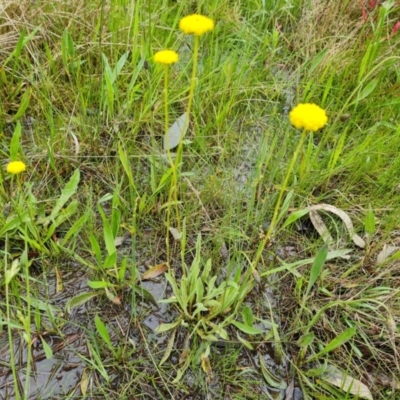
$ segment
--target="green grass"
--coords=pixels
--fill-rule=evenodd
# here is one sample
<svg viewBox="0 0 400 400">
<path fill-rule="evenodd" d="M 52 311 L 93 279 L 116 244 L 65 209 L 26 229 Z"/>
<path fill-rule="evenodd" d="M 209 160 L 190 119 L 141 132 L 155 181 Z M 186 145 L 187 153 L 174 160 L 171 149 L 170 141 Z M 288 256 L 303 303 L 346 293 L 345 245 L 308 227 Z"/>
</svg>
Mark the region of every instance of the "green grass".
<svg viewBox="0 0 400 400">
<path fill-rule="evenodd" d="M 0 395 L 6 398 L 111 398 L 175 399 L 192 398 L 234 399 L 285 398 L 285 389 L 302 391 L 304 399 L 372 398 L 366 392 L 353 395 L 363 383 L 375 399 L 400 399 L 400 305 L 398 251 L 400 105 L 399 32 L 391 34 L 400 10 L 399 2 L 391 1 L 363 10 L 359 1 L 314 0 L 174 2 L 169 0 L 96 2 L 76 0 L 10 4 L 0 9 L 0 209 Z M 181 60 L 169 68 L 168 107 L 169 125 L 187 110 L 191 85 L 193 38 L 178 31 L 179 20 L 194 11 L 211 17 L 217 22 L 214 30 L 200 37 L 199 57 L 188 131 L 174 164 L 162 148 L 165 131 L 164 69 L 151 60 L 156 51 L 167 48 L 178 52 Z M 291 127 L 287 113 L 299 102 L 313 102 L 326 109 L 330 121 L 323 130 L 307 135 L 292 171 L 288 169 L 302 133 Z M 326 245 L 312 224 L 307 207 L 322 204 L 334 206 L 349 217 L 357 234 L 366 242 L 363 248 L 354 244 L 341 218 L 328 210 L 319 212 L 333 240 Z M 6 172 L 6 164 L 14 159 L 26 162 L 28 171 L 14 177 Z M 383 249 L 393 250 L 382 260 Z M 145 271 L 151 278 L 140 280 Z M 282 190 L 282 204 L 276 203 Z M 289 171 L 288 186 L 283 185 Z"/>
</svg>

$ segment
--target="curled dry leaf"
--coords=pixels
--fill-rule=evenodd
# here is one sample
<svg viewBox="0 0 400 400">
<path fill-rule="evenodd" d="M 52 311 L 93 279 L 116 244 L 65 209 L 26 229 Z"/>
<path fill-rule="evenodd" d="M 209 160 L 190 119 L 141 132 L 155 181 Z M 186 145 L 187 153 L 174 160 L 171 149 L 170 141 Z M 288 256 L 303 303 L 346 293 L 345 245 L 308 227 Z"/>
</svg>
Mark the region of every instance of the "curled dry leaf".
<svg viewBox="0 0 400 400">
<path fill-rule="evenodd" d="M 180 241 L 182 237 L 182 233 L 177 230 L 176 228 L 170 227 L 169 226 L 169 231 L 172 235 L 176 241 Z"/>
<path fill-rule="evenodd" d="M 201 365 L 203 370 L 206 374 L 208 379 L 212 379 L 213 375 L 213 374 L 210 361 L 208 356 L 204 353 L 202 353 L 200 357 L 201 359 Z"/>
<path fill-rule="evenodd" d="M 306 208 L 310 211 L 316 211 L 321 210 L 325 211 L 330 212 L 338 216 L 342 220 L 346 227 L 352 240 L 357 247 L 363 248 L 366 246 L 365 241 L 359 236 L 355 233 L 353 225 L 351 220 L 349 216 L 342 210 L 334 206 L 326 204 L 321 204 L 312 206 Z"/>
<path fill-rule="evenodd" d="M 309 213 L 310 219 L 314 227 L 317 231 L 330 250 L 334 250 L 334 241 L 327 228 L 323 220 L 316 210 L 311 210 Z"/>
<path fill-rule="evenodd" d="M 118 247 L 122 245 L 129 240 L 129 235 L 123 235 L 125 236 L 121 236 L 115 237 L 114 243 L 115 247 Z"/>
<path fill-rule="evenodd" d="M 377 264 L 380 264 L 387 260 L 392 254 L 398 250 L 399 250 L 399 248 L 385 244 L 380 252 L 377 257 Z"/>
<path fill-rule="evenodd" d="M 86 395 L 89 383 L 89 376 L 86 369 L 84 369 L 82 373 L 80 385 L 81 391 L 84 396 Z"/>
<path fill-rule="evenodd" d="M 332 385 L 337 387 L 346 392 L 364 399 L 373 400 L 372 394 L 367 386 L 358 380 L 350 376 L 336 367 L 332 365 L 328 365 L 323 375 L 321 375 L 321 378 Z"/>
<path fill-rule="evenodd" d="M 185 112 L 178 118 L 176 120 L 169 129 L 167 133 L 165 134 L 163 144 L 164 151 L 170 150 L 178 146 L 183 139 L 188 129 L 189 123 L 189 115 Z"/>
<path fill-rule="evenodd" d="M 162 274 L 167 271 L 168 267 L 169 266 L 165 263 L 161 263 L 151 268 L 147 271 L 142 274 L 141 276 L 141 280 L 148 280 L 153 279 L 158 276 Z"/>
</svg>

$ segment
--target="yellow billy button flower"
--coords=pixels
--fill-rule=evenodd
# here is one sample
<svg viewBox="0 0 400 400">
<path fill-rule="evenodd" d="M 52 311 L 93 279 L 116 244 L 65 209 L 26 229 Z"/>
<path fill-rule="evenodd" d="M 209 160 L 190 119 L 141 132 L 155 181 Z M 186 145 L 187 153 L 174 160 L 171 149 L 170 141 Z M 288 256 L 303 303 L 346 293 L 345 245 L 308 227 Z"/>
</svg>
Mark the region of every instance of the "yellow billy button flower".
<svg viewBox="0 0 400 400">
<path fill-rule="evenodd" d="M 7 164 L 7 172 L 11 174 L 18 174 L 25 171 L 26 169 L 26 164 L 20 161 L 14 161 Z"/>
<path fill-rule="evenodd" d="M 208 17 L 198 14 L 193 14 L 185 17 L 180 20 L 179 27 L 185 34 L 193 34 L 199 36 L 205 33 L 214 29 L 214 21 Z"/>
<path fill-rule="evenodd" d="M 327 124 L 328 118 L 324 109 L 315 104 L 307 103 L 301 103 L 294 107 L 289 114 L 290 121 L 293 126 L 299 129 L 304 129 L 310 131 L 315 132 L 322 128 Z"/>
<path fill-rule="evenodd" d="M 169 65 L 177 62 L 179 58 L 178 54 L 174 51 L 170 50 L 163 50 L 155 53 L 154 58 L 154 62 L 166 65 Z"/>
</svg>

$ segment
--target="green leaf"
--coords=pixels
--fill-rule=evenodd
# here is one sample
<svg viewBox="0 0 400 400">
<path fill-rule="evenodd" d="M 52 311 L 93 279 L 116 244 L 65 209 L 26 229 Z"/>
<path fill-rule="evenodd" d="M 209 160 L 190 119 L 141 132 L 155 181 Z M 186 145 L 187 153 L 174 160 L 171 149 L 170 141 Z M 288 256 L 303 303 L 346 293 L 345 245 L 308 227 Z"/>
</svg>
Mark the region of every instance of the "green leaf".
<svg viewBox="0 0 400 400">
<path fill-rule="evenodd" d="M 70 299 L 66 304 L 66 313 L 69 314 L 72 309 L 80 306 L 84 304 L 93 298 L 97 296 L 98 296 L 99 293 L 95 292 L 86 292 L 88 293 L 83 293 L 76 296 Z"/>
<path fill-rule="evenodd" d="M 37 222 L 46 225 L 50 222 L 55 220 L 58 215 L 60 211 L 70 198 L 72 196 L 76 193 L 80 179 L 80 172 L 77 168 L 73 174 L 70 179 L 67 183 L 62 190 L 60 197 L 57 199 L 55 204 L 49 216 L 42 219 Z"/>
<path fill-rule="evenodd" d="M 70 238 L 77 235 L 85 224 L 91 212 L 91 210 L 87 210 L 84 215 L 83 215 L 70 227 L 68 231 L 62 239 L 61 242 L 61 246 L 65 246 Z"/>
<path fill-rule="evenodd" d="M 115 251 L 114 253 L 107 256 L 104 262 L 103 266 L 105 269 L 109 269 L 110 268 L 115 267 L 117 260 L 117 254 Z"/>
<path fill-rule="evenodd" d="M 294 194 L 294 190 L 290 190 L 285 198 L 285 199 L 281 207 L 278 217 L 276 221 L 277 224 L 281 221 L 283 217 L 286 213 L 290 206 L 292 198 Z"/>
<path fill-rule="evenodd" d="M 290 214 L 286 221 L 285 222 L 282 227 L 282 229 L 288 226 L 305 215 L 307 215 L 308 214 L 310 210 L 306 209 L 301 209 L 303 210 L 298 210 Z"/>
<path fill-rule="evenodd" d="M 7 286 L 16 275 L 17 275 L 21 268 L 20 259 L 15 259 L 12 261 L 11 268 L 5 270 L 5 282 Z"/>
<path fill-rule="evenodd" d="M 314 285 L 320 274 L 327 258 L 328 252 L 328 248 L 327 246 L 323 246 L 319 251 L 315 259 L 311 268 L 310 274 L 310 278 L 308 284 L 306 292 L 305 297 L 307 297 L 313 285 Z"/>
<path fill-rule="evenodd" d="M 96 259 L 98 266 L 101 266 L 102 264 L 102 256 L 100 247 L 98 242 L 93 233 L 91 233 L 89 237 L 89 242 L 90 240 L 92 250 L 96 258 Z"/>
<path fill-rule="evenodd" d="M 148 291 L 134 284 L 133 289 L 137 295 L 138 294 L 142 299 L 142 300 L 146 300 L 150 302 L 155 306 L 157 307 L 158 305 L 152 294 Z"/>
<path fill-rule="evenodd" d="M 251 335 L 255 335 L 264 333 L 264 331 L 254 327 L 246 325 L 240 322 L 236 321 L 232 321 L 232 324 L 238 328 L 238 329 L 247 334 Z"/>
<path fill-rule="evenodd" d="M 87 283 L 88 286 L 93 289 L 100 289 L 108 287 L 112 287 L 112 285 L 107 282 L 103 281 L 105 280 L 99 281 L 92 281 L 88 280 Z"/>
<path fill-rule="evenodd" d="M 27 222 L 29 222 L 30 218 L 28 212 L 29 211 L 26 211 L 19 216 L 15 217 L 11 215 L 12 219 L 11 219 L 7 222 L 6 223 L 0 231 L 0 237 L 4 237 L 5 233 L 13 230 L 19 227 L 22 223 Z"/>
<path fill-rule="evenodd" d="M 240 336 L 238 332 L 237 331 L 236 335 L 238 339 L 244 346 L 250 350 L 254 350 L 254 349 L 251 343 Z"/>
<path fill-rule="evenodd" d="M 95 317 L 95 325 L 98 332 L 104 341 L 110 349 L 114 350 L 113 346 L 112 345 L 110 337 L 106 326 L 100 318 L 98 314 L 96 314 Z"/>
<path fill-rule="evenodd" d="M 181 324 L 181 319 L 178 319 L 178 320 L 172 323 L 163 324 L 165 323 L 163 323 L 158 326 L 155 330 L 155 332 L 160 333 L 162 333 L 170 330 L 175 328 Z"/>
<path fill-rule="evenodd" d="M 351 104 L 357 103 L 369 96 L 375 89 L 379 81 L 376 77 L 375 79 L 371 80 L 361 92 L 357 97 L 356 101 L 353 103 Z"/>
<path fill-rule="evenodd" d="M 355 334 L 357 330 L 355 326 L 345 330 L 325 346 L 325 348 L 315 355 L 310 357 L 307 361 L 308 363 L 312 360 L 316 359 L 323 355 L 328 353 L 339 347 L 351 339 Z"/>
<path fill-rule="evenodd" d="M 90 363 L 102 376 L 106 381 L 107 383 L 110 382 L 110 378 L 105 368 L 102 360 L 97 351 L 93 346 L 90 341 L 87 341 L 86 343 L 90 353 L 93 359 L 93 361 L 89 358 L 85 359 L 86 363 Z"/>
<path fill-rule="evenodd" d="M 51 359 L 53 357 L 53 353 L 52 349 L 45 340 L 41 337 L 41 341 L 45 355 L 46 359 Z"/>
<path fill-rule="evenodd" d="M 176 330 L 174 330 L 171 335 L 168 341 L 168 343 L 164 354 L 159 364 L 159 367 L 167 361 L 172 351 L 175 339 L 176 334 Z"/>
<path fill-rule="evenodd" d="M 375 217 L 372 209 L 370 205 L 367 211 L 364 223 L 366 233 L 371 236 L 375 233 Z"/>
<path fill-rule="evenodd" d="M 312 332 L 311 332 L 304 335 L 303 335 L 298 339 L 297 344 L 300 347 L 305 347 L 311 344 L 313 341 L 315 337 L 314 333 Z"/>
<path fill-rule="evenodd" d="M 287 384 L 281 379 L 280 379 L 273 374 L 265 365 L 263 360 L 261 354 L 259 354 L 259 361 L 261 368 L 261 370 L 265 380 L 270 387 L 281 390 L 286 390 L 287 386 Z"/>
<path fill-rule="evenodd" d="M 243 306 L 242 314 L 243 320 L 246 325 L 251 327 L 253 325 L 254 321 L 254 317 L 251 309 L 249 306 L 245 306 L 244 308 Z"/>
<path fill-rule="evenodd" d="M 11 161 L 16 161 L 19 159 L 20 147 L 21 127 L 21 125 L 19 121 L 16 124 L 12 137 L 10 145 L 10 157 Z"/>
<path fill-rule="evenodd" d="M 112 232 L 112 229 L 110 224 L 101 206 L 99 204 L 98 206 L 98 210 L 101 216 L 103 223 L 103 229 L 104 239 L 108 255 L 112 255 L 112 254 L 116 253 L 115 238 Z"/>
<path fill-rule="evenodd" d="M 123 148 L 121 144 L 118 145 L 118 150 L 119 158 L 126 174 L 130 185 L 134 190 L 136 194 L 137 196 L 138 194 L 134 181 L 134 179 L 131 166 L 130 166 L 126 150 Z"/>
<path fill-rule="evenodd" d="M 22 117 L 29 106 L 32 92 L 32 90 L 33 89 L 29 88 L 23 93 L 21 100 L 19 108 L 17 112 L 13 117 L 13 121 L 15 121 Z"/>
</svg>

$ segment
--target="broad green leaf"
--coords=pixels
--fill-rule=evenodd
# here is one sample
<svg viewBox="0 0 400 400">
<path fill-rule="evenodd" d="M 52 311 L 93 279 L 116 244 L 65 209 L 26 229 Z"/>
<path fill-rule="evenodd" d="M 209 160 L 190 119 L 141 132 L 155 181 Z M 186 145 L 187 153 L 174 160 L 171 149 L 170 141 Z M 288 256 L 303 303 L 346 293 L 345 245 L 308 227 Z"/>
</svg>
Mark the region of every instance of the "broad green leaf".
<svg viewBox="0 0 400 400">
<path fill-rule="evenodd" d="M 32 296 L 29 299 L 24 296 L 20 294 L 19 293 L 19 297 L 32 307 L 36 308 L 38 310 L 43 311 L 49 313 L 54 316 L 55 316 L 61 312 L 60 308 L 49 303 L 49 302 L 41 300 Z"/>
<path fill-rule="evenodd" d="M 99 281 L 92 281 L 88 280 L 87 283 L 88 286 L 93 289 L 100 289 L 112 286 L 112 285 L 107 282 L 103 281 L 105 280 Z"/>
<path fill-rule="evenodd" d="M 261 368 L 261 370 L 265 380 L 270 387 L 281 390 L 286 390 L 287 386 L 286 382 L 284 380 L 277 377 L 266 367 L 262 358 L 261 354 L 259 354 L 259 361 Z"/>
<path fill-rule="evenodd" d="M 240 322 L 236 321 L 232 321 L 232 324 L 238 328 L 238 329 L 247 334 L 251 335 L 255 335 L 264 333 L 264 331 L 260 329 L 250 326 L 248 326 Z"/>
<path fill-rule="evenodd" d="M 58 215 L 60 211 L 70 198 L 72 196 L 76 193 L 80 179 L 80 172 L 77 168 L 67 183 L 62 190 L 60 197 L 57 199 L 55 204 L 49 216 L 42 219 L 37 222 L 46 225 L 51 221 L 54 221 Z"/>
<path fill-rule="evenodd" d="M 19 108 L 17 112 L 13 117 L 13 121 L 15 121 L 22 117 L 27 109 L 30 103 L 31 96 L 32 92 L 32 90 L 33 89 L 29 88 L 23 93 L 21 100 Z"/>
<path fill-rule="evenodd" d="M 53 357 L 53 353 L 52 349 L 45 340 L 41 337 L 41 341 L 45 355 L 46 359 L 51 359 Z"/>
<path fill-rule="evenodd" d="M 70 238 L 77 235 L 85 224 L 91 212 L 91 210 L 87 210 L 84 215 L 83 215 L 70 227 L 68 231 L 62 239 L 61 242 L 61 246 L 65 246 Z"/>
<path fill-rule="evenodd" d="M 370 205 L 369 208 L 368 208 L 364 222 L 365 228 L 366 233 L 370 236 L 372 236 L 375 232 L 375 217 L 372 209 Z"/>
<path fill-rule="evenodd" d="M 12 261 L 11 268 L 5 270 L 5 282 L 7 286 L 11 281 L 18 273 L 20 271 L 21 267 L 20 259 L 15 259 Z"/>
<path fill-rule="evenodd" d="M 167 132 L 164 137 L 163 146 L 164 151 L 168 151 L 178 146 L 181 141 L 184 137 L 188 129 L 189 123 L 189 117 L 186 112 L 180 116 L 172 125 Z"/>
<path fill-rule="evenodd" d="M 118 76 L 123 68 L 128 58 L 130 52 L 127 52 L 123 54 L 117 62 L 115 69 L 115 75 Z"/>
<path fill-rule="evenodd" d="M 176 334 L 176 330 L 174 330 L 171 335 L 168 341 L 168 343 L 164 354 L 159 364 L 159 366 L 160 366 L 165 363 L 168 359 L 172 351 L 175 339 Z"/>
<path fill-rule="evenodd" d="M 238 332 L 237 331 L 236 335 L 238 339 L 244 346 L 250 350 L 254 350 L 254 348 L 251 343 L 240 336 Z"/>
<path fill-rule="evenodd" d="M 7 63 L 14 57 L 17 62 L 21 53 L 23 51 L 22 50 L 25 46 L 31 39 L 35 37 L 36 34 L 41 28 L 40 24 L 39 26 L 35 27 L 32 32 L 28 35 L 26 35 L 26 29 L 23 29 L 20 36 L 16 46 L 15 47 L 13 51 L 4 62 L 3 65 L 3 69 Z"/>
<path fill-rule="evenodd" d="M 62 210 L 55 220 L 51 225 L 48 230 L 46 237 L 44 238 L 44 242 L 45 242 L 51 238 L 57 227 L 58 227 L 64 222 L 70 218 L 71 216 L 75 214 L 79 204 L 77 201 L 72 201 L 67 207 L 66 209 Z"/>
<path fill-rule="evenodd" d="M 94 347 L 89 340 L 86 343 L 93 360 L 89 359 L 91 358 L 86 358 L 85 361 L 93 366 L 93 368 L 97 370 L 107 382 L 110 382 L 110 378 L 105 368 L 102 360 L 97 351 Z"/>
<path fill-rule="evenodd" d="M 0 231 L 0 237 L 2 237 L 5 233 L 18 227 L 23 223 L 31 222 L 31 219 L 29 215 L 28 211 L 24 211 L 17 217 L 13 216 L 15 215 L 10 215 L 7 219 L 6 223 Z"/>
<path fill-rule="evenodd" d="M 115 252 L 112 254 L 108 255 L 105 259 L 104 263 L 103 264 L 103 268 L 107 269 L 115 267 L 117 260 L 117 253 Z"/>
<path fill-rule="evenodd" d="M 142 299 L 140 300 L 146 300 L 150 302 L 155 306 L 157 307 L 158 305 L 152 294 L 148 291 L 139 286 L 135 285 L 134 284 L 133 289 L 137 295 L 138 294 Z"/>
<path fill-rule="evenodd" d="M 119 158 L 126 174 L 128 178 L 129 183 L 136 193 L 136 195 L 138 195 L 134 181 L 132 170 L 131 166 L 130 166 L 126 150 L 123 148 L 121 144 L 118 145 L 118 150 Z"/>
<path fill-rule="evenodd" d="M 308 369 L 305 373 L 307 377 L 317 377 L 321 375 L 326 371 L 328 365 L 325 361 L 323 364 L 318 365 L 318 364 L 313 368 Z"/>
<path fill-rule="evenodd" d="M 244 308 L 243 306 L 242 314 L 243 320 L 246 325 L 251 327 L 253 325 L 254 321 L 254 317 L 251 309 L 249 306 L 245 306 Z"/>
<path fill-rule="evenodd" d="M 108 255 L 116 254 L 115 238 L 113 234 L 111 226 L 101 206 L 99 205 L 97 206 L 98 210 L 101 216 L 103 223 L 103 231 L 104 239 Z"/>
<path fill-rule="evenodd" d="M 70 299 L 66 304 L 66 313 L 69 314 L 72 309 L 80 306 L 84 304 L 93 298 L 97 296 L 98 296 L 99 293 L 95 292 L 86 292 L 88 293 L 83 293 L 76 296 Z"/>
<path fill-rule="evenodd" d="M 12 137 L 10 145 L 10 157 L 11 161 L 16 161 L 19 159 L 20 147 L 21 127 L 21 125 L 19 121 L 16 124 Z"/>
<path fill-rule="evenodd" d="M 277 224 L 281 221 L 283 217 L 287 212 L 290 206 L 292 198 L 293 198 L 294 192 L 293 190 L 292 190 L 288 192 L 282 205 L 276 222 Z"/>
<path fill-rule="evenodd" d="M 160 333 L 167 332 L 167 331 L 175 328 L 181 324 L 181 319 L 178 319 L 177 321 L 173 323 L 161 324 L 155 329 L 155 332 Z"/>
<path fill-rule="evenodd" d="M 357 103 L 362 100 L 369 96 L 375 89 L 379 82 L 380 81 L 376 78 L 372 80 L 371 80 L 361 92 L 357 97 L 356 101 L 352 104 Z"/>
<path fill-rule="evenodd" d="M 272 274 L 286 270 L 291 271 L 297 267 L 298 267 L 310 264 L 314 262 L 315 258 L 307 258 L 309 259 L 300 260 L 293 263 L 287 264 L 286 265 L 283 261 L 283 265 L 279 267 L 275 268 L 272 269 L 261 274 L 262 278 L 264 276 L 268 276 Z M 340 257 L 341 257 L 353 251 L 350 249 L 343 249 L 339 250 L 329 251 L 326 260 L 334 259 Z"/>
<path fill-rule="evenodd" d="M 97 314 L 95 316 L 95 322 L 96 328 L 98 332 L 104 341 L 110 349 L 114 349 L 113 348 L 109 334 L 106 326 Z"/>
<path fill-rule="evenodd" d="M 312 287 L 315 283 L 319 276 L 325 263 L 328 253 L 328 248 L 327 246 L 323 246 L 319 251 L 315 259 L 311 268 L 310 274 L 310 278 L 308 284 L 306 292 L 305 297 L 307 297 Z"/>
<path fill-rule="evenodd" d="M 297 342 L 297 345 L 300 347 L 305 347 L 311 344 L 313 341 L 315 337 L 313 332 L 311 332 L 306 334 L 305 334 L 300 337 Z"/>
<path fill-rule="evenodd" d="M 303 210 L 298 210 L 290 214 L 286 221 L 285 222 L 282 227 L 282 229 L 288 226 L 305 215 L 309 213 L 310 210 L 306 209 L 301 209 Z"/>
<path fill-rule="evenodd" d="M 310 361 L 318 358 L 323 355 L 328 353 L 339 347 L 351 339 L 355 334 L 357 330 L 357 328 L 356 327 L 352 327 L 347 329 L 341 333 L 324 347 L 320 352 L 315 355 L 310 357 L 307 361 L 310 362 Z"/>
<path fill-rule="evenodd" d="M 102 255 L 100 247 L 98 242 L 93 233 L 91 233 L 89 237 L 89 240 L 91 244 L 91 248 L 96 258 L 96 260 L 98 264 L 98 266 L 101 266 L 102 264 Z"/>
</svg>

